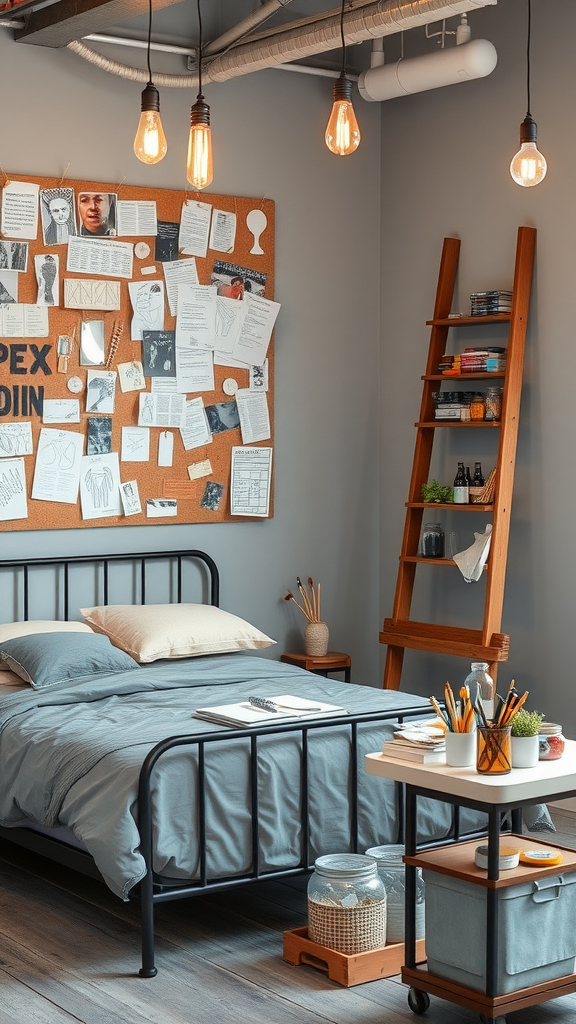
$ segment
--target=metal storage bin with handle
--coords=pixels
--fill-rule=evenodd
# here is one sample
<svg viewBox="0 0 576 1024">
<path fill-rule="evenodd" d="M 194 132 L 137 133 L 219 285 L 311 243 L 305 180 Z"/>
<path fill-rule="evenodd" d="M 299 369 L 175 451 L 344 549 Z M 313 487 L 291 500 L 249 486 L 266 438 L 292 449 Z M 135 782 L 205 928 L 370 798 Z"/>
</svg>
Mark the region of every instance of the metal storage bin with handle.
<svg viewBox="0 0 576 1024">
<path fill-rule="evenodd" d="M 576 954 L 576 872 L 545 877 L 498 890 L 498 949 L 499 953 L 497 996 L 519 989 L 574 973 Z M 428 969 L 431 973 L 484 992 L 486 984 L 486 888 L 434 872 L 424 870 L 426 889 L 425 920 Z"/>
</svg>

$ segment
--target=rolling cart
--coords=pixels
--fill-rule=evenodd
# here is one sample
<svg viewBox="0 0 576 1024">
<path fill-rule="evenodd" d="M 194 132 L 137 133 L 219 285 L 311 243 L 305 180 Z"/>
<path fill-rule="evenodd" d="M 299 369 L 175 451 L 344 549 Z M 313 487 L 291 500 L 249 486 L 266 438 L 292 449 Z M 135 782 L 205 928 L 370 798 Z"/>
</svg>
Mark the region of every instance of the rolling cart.
<svg viewBox="0 0 576 1024">
<path fill-rule="evenodd" d="M 536 892 L 555 885 L 552 897 L 556 899 L 556 877 L 561 875 L 563 880 L 576 871 L 576 852 L 521 834 L 521 807 L 549 800 L 564 799 L 576 795 L 576 741 L 567 741 L 564 756 L 556 761 L 540 762 L 534 769 L 514 769 L 509 775 L 493 776 L 481 775 L 471 768 L 459 769 L 440 764 L 420 764 L 389 759 L 380 753 L 367 754 L 365 761 L 366 772 L 405 784 L 406 794 L 406 895 L 405 964 L 401 971 L 402 980 L 409 985 L 408 1005 L 415 1014 L 424 1014 L 430 1004 L 430 995 L 435 995 L 479 1013 L 481 1024 L 505 1024 L 506 1014 L 576 991 L 574 959 L 558 957 L 560 976 L 551 976 L 555 970 L 547 964 L 526 976 L 537 979 L 526 985 L 502 991 L 502 954 L 499 932 L 499 916 L 502 912 L 502 898 L 511 893 L 513 886 L 533 888 Z M 433 973 L 428 962 L 417 962 L 415 935 L 416 868 L 453 880 L 455 890 L 481 892 L 485 900 L 485 956 L 475 970 L 483 982 L 476 987 L 462 981 L 456 969 L 453 979 L 447 976 L 451 972 Z M 434 798 L 461 807 L 484 811 L 488 816 L 488 871 L 475 867 L 474 852 L 478 841 L 456 841 L 439 847 L 417 850 L 417 805 L 418 797 Z M 502 814 L 512 812 L 512 832 L 505 834 L 505 845 L 519 850 L 553 848 L 562 853 L 562 864 L 542 867 L 524 864 L 499 874 L 499 851 Z M 530 932 L 528 946 L 538 941 L 538 936 Z M 433 937 L 426 935 L 427 950 L 433 943 Z M 562 963 L 569 963 L 569 973 L 563 972 Z M 524 984 L 519 973 L 518 985 Z M 570 886 L 576 895 L 576 886 Z"/>
</svg>

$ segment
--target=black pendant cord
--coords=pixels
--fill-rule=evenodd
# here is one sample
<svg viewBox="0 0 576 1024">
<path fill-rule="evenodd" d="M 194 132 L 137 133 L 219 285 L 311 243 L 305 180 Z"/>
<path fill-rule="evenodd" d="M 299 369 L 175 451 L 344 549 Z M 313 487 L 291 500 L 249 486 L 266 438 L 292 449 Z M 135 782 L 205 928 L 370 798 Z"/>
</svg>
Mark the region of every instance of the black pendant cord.
<svg viewBox="0 0 576 1024">
<path fill-rule="evenodd" d="M 346 56 L 346 48 L 344 32 L 344 12 L 345 4 L 346 0 L 342 0 L 341 12 L 340 19 L 340 28 L 342 47 L 342 66 L 341 73 L 344 74 L 345 72 Z"/>
<path fill-rule="evenodd" d="M 528 0 L 528 5 L 527 49 L 527 114 L 531 116 L 530 76 L 530 55 L 531 33 L 531 0 Z"/>
<path fill-rule="evenodd" d="M 198 63 L 198 97 L 203 99 L 202 90 L 202 28 L 201 7 L 200 0 L 197 0 L 197 7 L 199 27 Z"/>
<path fill-rule="evenodd" d="M 152 19 L 152 0 L 149 0 L 149 19 L 148 32 L 147 55 L 148 77 L 148 85 L 152 85 L 152 77 L 150 57 L 151 41 Z"/>
</svg>

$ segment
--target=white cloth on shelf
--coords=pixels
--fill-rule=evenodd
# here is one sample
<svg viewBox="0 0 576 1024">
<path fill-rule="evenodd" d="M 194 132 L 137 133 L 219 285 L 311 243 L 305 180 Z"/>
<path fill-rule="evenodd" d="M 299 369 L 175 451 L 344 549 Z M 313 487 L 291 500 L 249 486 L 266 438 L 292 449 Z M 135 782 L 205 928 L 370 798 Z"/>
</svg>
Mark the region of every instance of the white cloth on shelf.
<svg viewBox="0 0 576 1024">
<path fill-rule="evenodd" d="M 489 553 L 492 528 L 492 524 L 487 524 L 484 533 L 474 533 L 475 539 L 474 543 L 467 549 L 454 555 L 453 558 L 460 570 L 466 582 L 471 583 L 479 580 L 481 575 Z"/>
</svg>

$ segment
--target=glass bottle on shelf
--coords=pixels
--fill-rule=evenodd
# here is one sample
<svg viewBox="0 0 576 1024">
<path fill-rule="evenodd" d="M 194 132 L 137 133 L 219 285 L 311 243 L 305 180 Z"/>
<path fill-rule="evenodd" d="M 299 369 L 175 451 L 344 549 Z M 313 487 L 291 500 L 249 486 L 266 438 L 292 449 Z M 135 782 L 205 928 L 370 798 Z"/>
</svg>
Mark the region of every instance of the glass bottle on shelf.
<svg viewBox="0 0 576 1024">
<path fill-rule="evenodd" d="M 485 485 L 485 481 L 481 471 L 481 462 L 475 462 L 475 469 L 472 484 L 469 488 L 469 498 L 470 502 L 474 502 L 481 493 Z"/>
<path fill-rule="evenodd" d="M 476 421 L 484 420 L 486 407 L 485 400 L 485 396 L 481 393 L 476 393 L 471 400 L 470 413 L 471 411 L 471 420 Z"/>
<path fill-rule="evenodd" d="M 472 662 L 470 671 L 463 684 L 468 686 L 470 691 L 470 698 L 474 705 L 478 700 L 481 702 L 485 715 L 488 720 L 492 720 L 494 713 L 494 682 L 488 671 L 489 667 L 489 663 L 483 662 Z"/>
<path fill-rule="evenodd" d="M 436 523 L 425 523 L 423 529 L 421 549 L 423 558 L 443 558 L 445 547 L 445 534 L 440 524 Z"/>
<path fill-rule="evenodd" d="M 457 474 L 454 481 L 454 491 L 453 500 L 455 504 L 467 504 L 469 501 L 469 489 L 463 462 L 459 462 L 458 467 Z"/>
<path fill-rule="evenodd" d="M 500 421 L 501 417 L 502 403 L 502 388 L 497 386 L 492 386 L 487 389 L 485 397 L 485 419 L 488 421 Z"/>
</svg>

